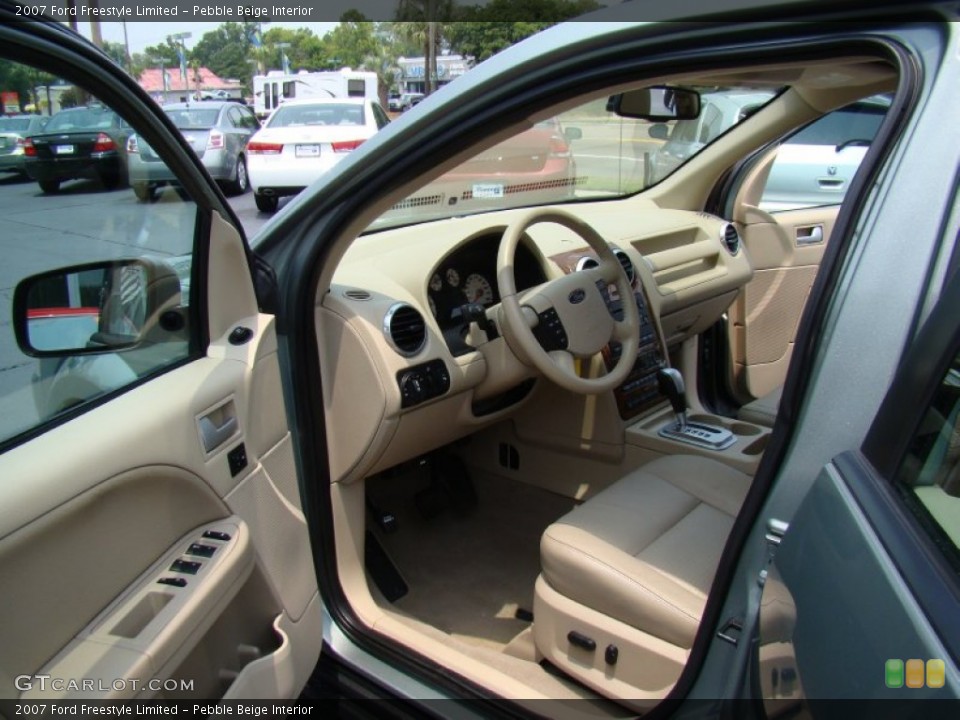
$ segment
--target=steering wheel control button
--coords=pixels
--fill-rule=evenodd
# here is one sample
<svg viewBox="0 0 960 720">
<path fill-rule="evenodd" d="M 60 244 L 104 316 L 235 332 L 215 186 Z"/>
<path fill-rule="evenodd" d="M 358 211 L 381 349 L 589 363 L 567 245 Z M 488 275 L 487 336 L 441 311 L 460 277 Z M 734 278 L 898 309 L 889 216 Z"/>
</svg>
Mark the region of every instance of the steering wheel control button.
<svg viewBox="0 0 960 720">
<path fill-rule="evenodd" d="M 186 587 L 187 583 L 187 579 L 180 577 L 161 577 L 157 582 L 161 584 L 177 587 Z"/>
<path fill-rule="evenodd" d="M 186 574 L 195 575 L 199 571 L 202 566 L 201 562 L 182 559 L 176 559 L 171 565 L 169 569 L 175 572 Z"/>
<path fill-rule="evenodd" d="M 405 408 L 414 406 L 446 394 L 450 388 L 450 374 L 443 360 L 437 359 L 408 369 L 399 371 L 397 377 L 398 384 L 401 395 L 401 407 Z"/>
<path fill-rule="evenodd" d="M 538 314 L 539 322 L 533 329 L 533 334 L 545 351 L 564 350 L 568 348 L 568 338 L 559 316 L 553 307 Z"/>
<path fill-rule="evenodd" d="M 209 558 L 213 556 L 217 550 L 217 546 L 198 543 L 192 543 L 188 549 L 186 554 L 194 556 Z"/>
<path fill-rule="evenodd" d="M 202 538 L 207 539 L 211 539 L 226 542 L 230 540 L 231 536 L 227 533 L 221 531 L 211 530 L 203 531 Z"/>
</svg>

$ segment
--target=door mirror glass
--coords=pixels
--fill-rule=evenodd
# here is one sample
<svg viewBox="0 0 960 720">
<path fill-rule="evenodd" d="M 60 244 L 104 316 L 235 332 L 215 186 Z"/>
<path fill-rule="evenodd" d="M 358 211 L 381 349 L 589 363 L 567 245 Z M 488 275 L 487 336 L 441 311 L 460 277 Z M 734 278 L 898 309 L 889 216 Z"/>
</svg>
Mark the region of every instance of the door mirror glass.
<svg viewBox="0 0 960 720">
<path fill-rule="evenodd" d="M 666 122 L 674 120 L 688 120 L 697 118 L 701 110 L 701 98 L 698 92 L 686 89 L 661 86 L 656 86 L 627 92 L 612 96 L 608 102 L 608 109 L 619 116 L 656 122 Z"/>
<path fill-rule="evenodd" d="M 29 277 L 18 284 L 14 299 L 14 322 L 18 344 L 23 352 L 34 357 L 49 357 L 108 352 L 135 347 L 157 332 L 181 329 L 185 323 L 181 312 L 181 282 L 173 269 L 162 261 L 149 258 L 137 258 L 75 266 Z"/>
</svg>

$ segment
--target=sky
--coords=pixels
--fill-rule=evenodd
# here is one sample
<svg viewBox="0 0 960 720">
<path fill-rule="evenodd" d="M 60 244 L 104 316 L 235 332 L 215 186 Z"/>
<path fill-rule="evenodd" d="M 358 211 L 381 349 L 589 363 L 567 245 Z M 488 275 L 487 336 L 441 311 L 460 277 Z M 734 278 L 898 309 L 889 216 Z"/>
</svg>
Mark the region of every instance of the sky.
<svg viewBox="0 0 960 720">
<path fill-rule="evenodd" d="M 215 30 L 223 21 L 199 22 L 179 22 L 174 25 L 158 22 L 126 22 L 130 53 L 142 52 L 146 47 L 163 43 L 170 33 L 191 32 L 193 36 L 185 42 L 188 49 L 194 47 L 205 33 Z M 336 27 L 338 22 L 330 22 L 276 21 L 265 25 L 265 29 L 276 27 L 296 28 L 305 27 L 314 31 L 319 37 Z M 102 38 L 106 41 L 124 43 L 124 23 L 117 21 L 101 21 Z M 78 28 L 83 37 L 90 38 L 90 23 L 80 21 Z"/>
</svg>

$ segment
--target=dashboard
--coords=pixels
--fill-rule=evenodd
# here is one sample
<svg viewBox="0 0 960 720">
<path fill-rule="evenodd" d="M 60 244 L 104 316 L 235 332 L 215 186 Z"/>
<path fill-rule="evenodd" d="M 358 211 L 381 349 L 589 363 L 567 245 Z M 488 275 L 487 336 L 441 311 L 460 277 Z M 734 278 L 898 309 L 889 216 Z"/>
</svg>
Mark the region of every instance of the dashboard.
<svg viewBox="0 0 960 720">
<path fill-rule="evenodd" d="M 487 309 L 500 302 L 496 278 L 496 265 L 501 233 L 480 236 L 459 247 L 441 260 L 429 277 L 427 295 L 429 308 L 441 330 L 446 344 L 454 356 L 460 356 L 476 350 L 465 342 L 470 322 L 464 313 L 464 304 L 477 304 Z M 547 278 L 538 258 L 525 242 L 520 244 L 515 257 L 515 276 L 518 290 L 528 289 L 545 282 Z"/>
<path fill-rule="evenodd" d="M 505 228 L 525 215 L 526 211 L 502 211 L 379 231 L 356 238 L 338 264 L 327 291 L 318 299 L 316 320 L 326 417 L 339 419 L 327 427 L 333 481 L 349 482 L 422 455 L 512 416 L 531 398 L 551 398 L 550 385 L 510 344 L 505 336 L 497 279 L 497 255 Z M 602 203 L 577 205 L 577 214 L 607 240 L 632 279 L 633 296 L 641 321 L 639 350 L 629 377 L 598 406 L 611 415 L 604 422 L 624 426 L 663 401 L 656 389 L 656 371 L 668 363 L 668 351 L 714 324 L 753 275 L 751 264 L 732 224 L 708 214 L 666 209 L 636 200 L 623 206 Z M 576 233 L 552 223 L 530 225 L 514 256 L 516 286 L 522 291 L 580 270 L 593 259 L 593 252 Z M 615 317 L 623 310 L 623 299 L 607 290 L 606 309 Z M 608 369 L 617 361 L 619 347 L 611 342 L 602 355 Z"/>
</svg>

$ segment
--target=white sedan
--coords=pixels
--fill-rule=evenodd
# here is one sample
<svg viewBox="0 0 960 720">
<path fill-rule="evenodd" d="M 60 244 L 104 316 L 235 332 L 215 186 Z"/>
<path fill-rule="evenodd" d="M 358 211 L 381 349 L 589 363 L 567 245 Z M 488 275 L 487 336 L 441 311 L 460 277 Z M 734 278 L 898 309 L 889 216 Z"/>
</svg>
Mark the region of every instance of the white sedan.
<svg viewBox="0 0 960 720">
<path fill-rule="evenodd" d="M 248 145 L 248 172 L 257 207 L 262 212 L 276 212 L 280 197 L 297 194 L 390 121 L 377 101 L 360 98 L 325 98 L 287 101 L 272 114 L 261 130 L 252 137 Z"/>
</svg>

